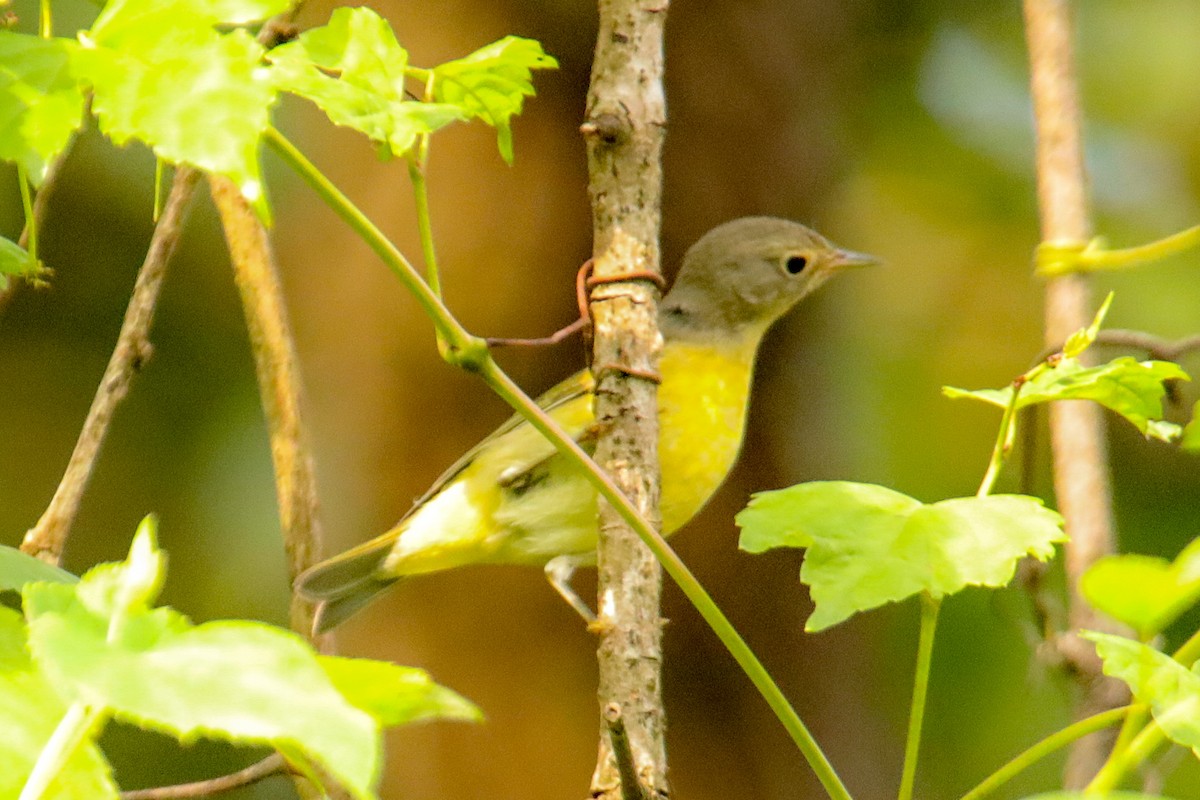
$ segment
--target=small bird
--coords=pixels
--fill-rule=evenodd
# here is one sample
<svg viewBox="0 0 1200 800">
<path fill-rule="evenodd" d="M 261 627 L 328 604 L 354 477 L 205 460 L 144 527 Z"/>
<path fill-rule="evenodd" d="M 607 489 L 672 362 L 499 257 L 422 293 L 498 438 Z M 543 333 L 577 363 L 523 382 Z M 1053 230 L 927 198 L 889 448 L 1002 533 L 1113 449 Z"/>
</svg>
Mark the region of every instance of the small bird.
<svg viewBox="0 0 1200 800">
<path fill-rule="evenodd" d="M 841 249 L 801 224 L 779 218 L 751 217 L 730 221 L 709 231 L 686 252 L 676 282 L 659 304 L 659 326 L 663 339 L 658 396 L 662 532 L 669 536 L 694 516 L 720 486 L 736 460 L 743 438 L 752 374 L 760 342 L 770 326 L 829 277 L 845 269 L 877 262 L 869 256 Z M 568 585 L 575 567 L 595 564 L 597 536 L 597 494 L 582 472 L 564 459 L 542 435 L 515 415 L 448 469 L 394 527 L 378 537 L 308 569 L 295 580 L 298 592 L 318 604 L 314 628 L 318 633 L 332 629 L 401 577 L 481 563 L 542 565 L 553 586 L 587 619 L 592 613 Z M 585 370 L 556 385 L 537 400 L 540 406 L 586 448 L 594 447 L 593 375 Z"/>
</svg>

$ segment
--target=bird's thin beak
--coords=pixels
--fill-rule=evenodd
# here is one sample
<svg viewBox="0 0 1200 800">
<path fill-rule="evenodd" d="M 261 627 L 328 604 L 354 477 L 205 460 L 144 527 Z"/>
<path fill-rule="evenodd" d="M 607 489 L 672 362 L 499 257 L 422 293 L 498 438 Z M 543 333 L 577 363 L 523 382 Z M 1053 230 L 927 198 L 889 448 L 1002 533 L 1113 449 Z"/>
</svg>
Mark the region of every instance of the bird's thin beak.
<svg viewBox="0 0 1200 800">
<path fill-rule="evenodd" d="M 832 266 L 838 269 L 857 268 L 861 267 L 878 265 L 882 263 L 880 259 L 872 255 L 848 250 L 838 249 L 832 259 Z"/>
</svg>

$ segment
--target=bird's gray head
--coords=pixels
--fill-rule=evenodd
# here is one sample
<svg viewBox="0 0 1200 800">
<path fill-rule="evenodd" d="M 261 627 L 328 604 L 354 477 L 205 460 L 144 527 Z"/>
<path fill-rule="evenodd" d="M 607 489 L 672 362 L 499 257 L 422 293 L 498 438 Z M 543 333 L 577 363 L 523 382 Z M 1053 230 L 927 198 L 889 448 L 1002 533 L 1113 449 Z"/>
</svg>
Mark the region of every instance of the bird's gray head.
<svg viewBox="0 0 1200 800">
<path fill-rule="evenodd" d="M 832 275 L 846 268 L 876 263 L 876 258 L 840 249 L 811 229 L 790 220 L 768 217 L 748 217 L 727 222 L 710 230 L 687 251 L 674 285 L 660 303 L 660 325 L 666 337 L 727 336 L 761 335 L 771 324 Z"/>
</svg>

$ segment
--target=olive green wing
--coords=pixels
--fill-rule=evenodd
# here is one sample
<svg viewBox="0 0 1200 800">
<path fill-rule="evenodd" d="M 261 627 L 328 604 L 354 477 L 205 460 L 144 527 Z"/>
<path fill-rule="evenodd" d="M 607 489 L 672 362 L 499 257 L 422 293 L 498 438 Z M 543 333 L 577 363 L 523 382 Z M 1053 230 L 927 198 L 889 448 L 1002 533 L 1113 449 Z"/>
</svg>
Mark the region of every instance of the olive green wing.
<svg viewBox="0 0 1200 800">
<path fill-rule="evenodd" d="M 537 481 L 539 470 L 544 471 L 556 452 L 549 440 L 527 442 L 519 448 L 520 458 L 512 457 L 514 450 L 505 446 L 505 439 L 528 423 L 518 415 L 514 415 L 445 471 L 392 529 L 382 535 L 311 567 L 295 580 L 296 591 L 318 603 L 314 629 L 318 634 L 332 629 L 369 602 L 380 592 L 398 580 L 398 576 L 387 574 L 382 568 L 410 517 L 442 492 L 486 453 L 493 459 L 498 457 L 497 449 L 503 449 L 508 454 L 494 480 L 503 491 L 521 491 L 518 487 Z M 574 404 L 590 395 L 594 384 L 590 372 L 583 371 L 556 385 L 538 399 L 539 406 L 553 417 L 580 416 Z M 576 419 L 570 434 L 577 436 L 590 452 L 594 444 L 593 425 L 580 425 Z"/>
<path fill-rule="evenodd" d="M 439 476 L 427 491 L 416 500 L 401 522 L 442 490 L 497 440 L 519 427 L 529 423 L 519 414 L 515 414 L 468 451 Z M 557 384 L 538 397 L 535 403 L 553 418 L 556 411 L 591 393 L 594 387 L 594 379 L 590 370 L 582 370 Z M 535 469 L 557 451 L 547 439 L 544 447 L 530 453 L 528 463 L 514 462 L 506 468 L 502 477 L 502 483 L 520 483 L 524 474 Z M 589 427 L 575 432 L 570 431 L 589 453 L 594 450 L 594 436 Z"/>
</svg>

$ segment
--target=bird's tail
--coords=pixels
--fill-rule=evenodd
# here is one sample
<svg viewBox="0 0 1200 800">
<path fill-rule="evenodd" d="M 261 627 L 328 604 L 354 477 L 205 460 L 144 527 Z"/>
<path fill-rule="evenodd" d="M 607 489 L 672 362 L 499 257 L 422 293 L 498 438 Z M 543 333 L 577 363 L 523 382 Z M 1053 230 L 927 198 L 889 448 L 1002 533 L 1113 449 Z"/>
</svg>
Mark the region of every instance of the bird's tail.
<svg viewBox="0 0 1200 800">
<path fill-rule="evenodd" d="M 297 592 L 317 604 L 313 627 L 314 634 L 324 633 L 334 628 L 372 601 L 382 591 L 397 581 L 399 577 L 383 574 L 381 568 L 394 542 L 375 540 L 313 566 L 297 577 L 294 586 Z"/>
</svg>

